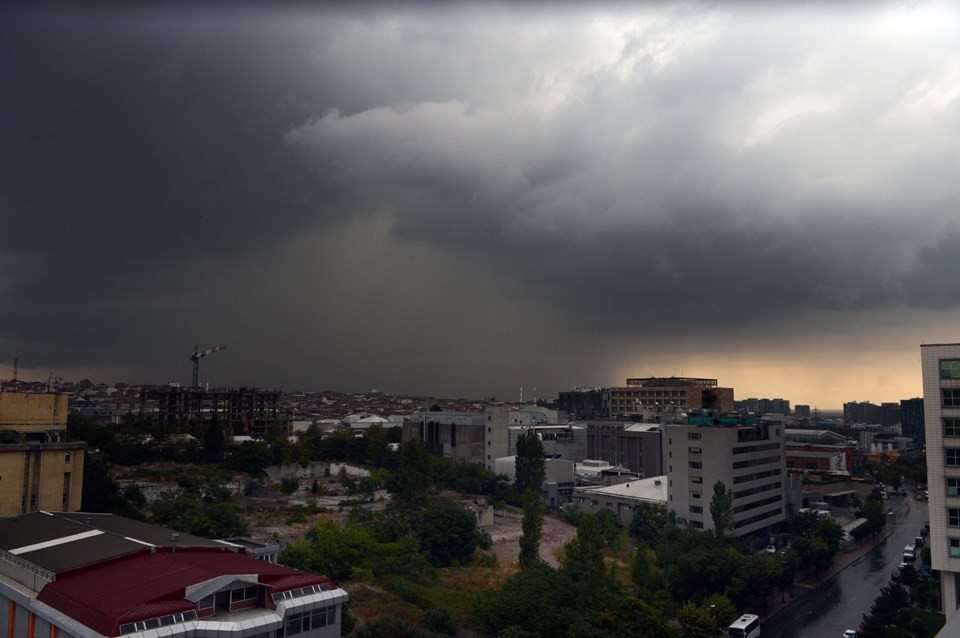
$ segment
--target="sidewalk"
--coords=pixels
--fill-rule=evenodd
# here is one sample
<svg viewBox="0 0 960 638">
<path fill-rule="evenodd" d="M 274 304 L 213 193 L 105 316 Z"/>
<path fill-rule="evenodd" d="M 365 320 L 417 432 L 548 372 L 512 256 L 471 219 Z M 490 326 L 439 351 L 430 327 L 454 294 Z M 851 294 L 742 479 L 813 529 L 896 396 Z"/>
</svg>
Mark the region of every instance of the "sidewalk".
<svg viewBox="0 0 960 638">
<path fill-rule="evenodd" d="M 857 561 L 874 549 L 878 547 L 880 543 L 893 534 L 893 528 L 885 527 L 878 541 L 865 540 L 848 551 L 838 555 L 834 560 L 829 569 L 822 573 L 819 577 L 812 575 L 797 583 L 786 593 L 786 602 L 782 602 L 782 597 L 778 592 L 774 593 L 768 601 L 766 617 L 770 617 L 774 615 L 810 590 L 816 589 L 821 583 L 830 578 Z M 795 588 L 800 588 L 800 592 L 794 593 Z"/>
</svg>

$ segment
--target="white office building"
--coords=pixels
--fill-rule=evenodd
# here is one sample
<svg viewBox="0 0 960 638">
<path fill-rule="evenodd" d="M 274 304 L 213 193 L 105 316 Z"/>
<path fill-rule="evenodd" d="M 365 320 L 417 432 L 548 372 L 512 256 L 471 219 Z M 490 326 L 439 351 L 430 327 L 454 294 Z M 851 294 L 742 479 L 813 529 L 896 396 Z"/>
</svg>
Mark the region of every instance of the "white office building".
<svg viewBox="0 0 960 638">
<path fill-rule="evenodd" d="M 691 415 L 685 425 L 670 424 L 665 427 L 668 487 L 668 509 L 695 528 L 710 531 L 714 526 L 710 511 L 714 483 L 721 480 L 734 494 L 733 508 L 736 535 L 741 536 L 772 526 L 784 520 L 785 441 L 784 424 L 776 420 L 709 415 L 699 416 Z"/>
<path fill-rule="evenodd" d="M 960 344 L 921 345 L 921 354 L 928 475 L 930 532 L 929 545 L 933 569 L 940 571 L 943 610 L 948 620 L 955 614 L 960 604 Z"/>
</svg>

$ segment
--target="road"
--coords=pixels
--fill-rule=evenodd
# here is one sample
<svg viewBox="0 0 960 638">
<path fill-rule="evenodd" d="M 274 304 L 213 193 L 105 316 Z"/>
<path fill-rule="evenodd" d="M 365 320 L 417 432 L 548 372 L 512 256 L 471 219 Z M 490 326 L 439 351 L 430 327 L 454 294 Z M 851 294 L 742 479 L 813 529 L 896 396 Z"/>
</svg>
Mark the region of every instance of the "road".
<svg viewBox="0 0 960 638">
<path fill-rule="evenodd" d="M 888 525 L 893 525 L 893 534 L 865 556 L 813 590 L 802 590 L 798 587 L 793 588 L 798 598 L 762 625 L 762 635 L 767 638 L 841 638 L 844 629 L 858 629 L 864 613 L 868 612 L 881 587 L 890 582 L 890 576 L 902 559 L 904 545 L 911 544 L 928 518 L 926 502 L 913 500 L 911 490 L 908 497 L 895 498 L 885 502 L 887 507 L 895 511 L 895 516 L 888 517 Z"/>
</svg>

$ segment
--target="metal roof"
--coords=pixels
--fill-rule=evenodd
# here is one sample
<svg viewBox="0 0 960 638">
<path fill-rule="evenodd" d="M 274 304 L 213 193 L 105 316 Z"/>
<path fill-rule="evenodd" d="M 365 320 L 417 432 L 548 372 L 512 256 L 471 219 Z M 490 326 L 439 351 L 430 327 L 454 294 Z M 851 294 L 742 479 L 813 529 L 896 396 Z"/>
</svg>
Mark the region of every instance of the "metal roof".
<svg viewBox="0 0 960 638">
<path fill-rule="evenodd" d="M 105 636 L 118 636 L 120 624 L 154 617 L 177 610 L 195 609 L 195 605 L 187 598 L 187 588 L 216 581 L 227 586 L 236 580 L 251 581 L 254 577 L 261 586 L 267 586 L 272 593 L 315 584 L 332 584 L 328 578 L 255 559 L 222 547 L 218 550 L 203 548 L 184 550 L 159 550 L 154 553 L 140 553 L 68 573 L 47 584 L 36 598 Z"/>
</svg>

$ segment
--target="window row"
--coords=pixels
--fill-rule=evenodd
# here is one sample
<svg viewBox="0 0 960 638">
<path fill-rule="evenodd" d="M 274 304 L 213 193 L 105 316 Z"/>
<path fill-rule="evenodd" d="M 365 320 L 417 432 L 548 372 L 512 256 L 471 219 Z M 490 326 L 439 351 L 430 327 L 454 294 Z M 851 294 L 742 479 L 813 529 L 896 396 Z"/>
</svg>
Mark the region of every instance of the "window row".
<svg viewBox="0 0 960 638">
<path fill-rule="evenodd" d="M 780 468 L 772 470 L 750 474 L 743 475 L 734 477 L 733 483 L 736 484 L 752 481 L 774 476 L 779 476 L 783 473 Z"/>
<path fill-rule="evenodd" d="M 770 444 L 765 444 L 739 447 L 735 447 L 732 452 L 735 455 L 755 452 L 772 450 L 781 448 L 781 443 L 768 443 Z"/>
<path fill-rule="evenodd" d="M 284 599 L 291 599 L 313 594 L 332 589 L 332 584 L 327 582 L 324 583 L 276 593 L 274 593 L 273 598 L 274 602 L 278 602 Z"/>
<path fill-rule="evenodd" d="M 285 636 L 289 636 L 309 631 L 331 625 L 336 624 L 336 606 L 329 606 L 290 615 L 286 619 L 284 624 Z"/>
<path fill-rule="evenodd" d="M 756 459 L 735 462 L 732 464 L 734 470 L 751 467 L 766 465 L 779 462 L 782 460 L 782 456 L 772 456 Z"/>
<path fill-rule="evenodd" d="M 132 623 L 125 623 L 121 625 L 120 630 L 121 635 L 163 627 L 181 623 L 189 621 L 196 620 L 198 614 L 194 611 L 188 611 L 183 613 L 166 615 L 161 617 L 152 618 Z"/>
</svg>

